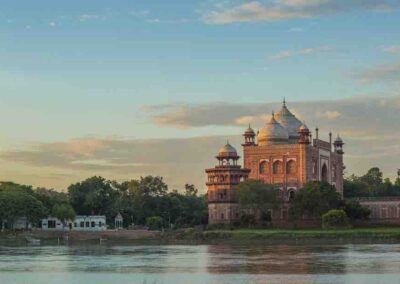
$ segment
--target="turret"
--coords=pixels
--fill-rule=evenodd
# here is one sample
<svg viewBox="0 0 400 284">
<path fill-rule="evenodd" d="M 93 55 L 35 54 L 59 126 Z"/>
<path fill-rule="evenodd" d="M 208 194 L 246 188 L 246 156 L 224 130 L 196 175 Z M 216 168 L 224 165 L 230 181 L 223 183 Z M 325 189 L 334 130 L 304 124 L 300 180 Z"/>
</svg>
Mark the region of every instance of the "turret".
<svg viewBox="0 0 400 284">
<path fill-rule="evenodd" d="M 244 144 L 241 145 L 243 146 L 248 146 L 255 145 L 255 133 L 253 129 L 251 128 L 250 123 L 248 127 L 245 131 L 243 135 L 244 137 Z"/>
<path fill-rule="evenodd" d="M 343 149 L 343 145 L 344 145 L 343 141 L 340 137 L 339 135 L 338 135 L 334 142 L 334 151 L 339 154 L 344 154 Z"/>
<path fill-rule="evenodd" d="M 308 128 L 305 123 L 304 121 L 303 123 L 300 127 L 298 131 L 299 135 L 299 144 L 310 144 L 310 132 Z"/>
</svg>

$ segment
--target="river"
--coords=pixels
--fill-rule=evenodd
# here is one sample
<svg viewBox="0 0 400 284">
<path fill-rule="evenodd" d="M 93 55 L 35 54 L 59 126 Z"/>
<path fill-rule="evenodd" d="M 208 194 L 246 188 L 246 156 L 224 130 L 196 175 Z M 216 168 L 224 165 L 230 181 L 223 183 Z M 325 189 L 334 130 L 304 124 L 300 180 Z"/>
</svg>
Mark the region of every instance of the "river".
<svg viewBox="0 0 400 284">
<path fill-rule="evenodd" d="M 244 244 L 238 245 L 154 246 L 117 246 L 97 245 L 73 246 L 0 246 L 0 284 L 18 284 L 22 283 L 37 284 L 55 283 L 62 284 L 104 284 L 134 283 L 147 284 L 178 283 L 190 284 L 197 283 L 309 283 L 400 283 L 400 244 L 367 245 L 363 244 L 345 245 L 254 245 Z"/>
</svg>

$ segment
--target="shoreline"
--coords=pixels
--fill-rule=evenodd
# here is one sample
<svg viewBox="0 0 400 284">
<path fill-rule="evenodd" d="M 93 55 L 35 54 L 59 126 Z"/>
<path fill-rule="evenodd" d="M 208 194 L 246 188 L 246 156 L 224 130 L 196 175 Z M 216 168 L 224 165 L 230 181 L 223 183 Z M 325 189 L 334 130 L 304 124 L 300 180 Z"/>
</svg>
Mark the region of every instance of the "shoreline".
<svg viewBox="0 0 400 284">
<path fill-rule="evenodd" d="M 156 231 L 134 230 L 87 232 L 80 232 L 74 231 L 70 232 L 56 231 L 51 232 L 38 230 L 29 232 L 21 232 L 14 234 L 0 233 L 0 245 L 16 244 L 17 245 L 30 245 L 26 240 L 26 236 L 40 240 L 40 245 L 70 245 L 91 244 L 114 245 L 184 245 L 247 244 L 300 244 L 325 244 L 329 245 L 336 244 L 389 244 L 400 243 L 400 227 L 379 227 L 377 228 L 359 228 L 335 230 L 311 229 L 294 229 L 290 230 L 284 229 L 237 229 L 200 230 L 191 228 L 165 232 Z"/>
</svg>

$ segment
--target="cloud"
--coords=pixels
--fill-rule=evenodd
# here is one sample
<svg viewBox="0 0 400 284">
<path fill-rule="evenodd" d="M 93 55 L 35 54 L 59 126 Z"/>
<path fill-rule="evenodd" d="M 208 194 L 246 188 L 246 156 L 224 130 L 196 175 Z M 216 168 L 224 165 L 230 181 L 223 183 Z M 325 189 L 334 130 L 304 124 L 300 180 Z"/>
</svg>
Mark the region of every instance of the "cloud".
<svg viewBox="0 0 400 284">
<path fill-rule="evenodd" d="M 178 105 L 181 115 L 174 115 L 175 105 L 156 105 L 147 107 L 145 112 L 165 112 L 157 116 L 166 118 L 162 122 L 164 126 L 200 127 L 213 125 L 224 126 L 238 126 L 230 136 L 205 136 L 191 138 L 149 139 L 100 138 L 88 137 L 50 143 L 38 143 L 14 149 L 3 149 L 0 153 L 0 179 L 10 180 L 11 176 L 17 182 L 60 188 L 66 188 L 69 184 L 94 175 L 101 175 L 109 179 L 126 180 L 150 174 L 164 176 L 171 189 L 181 189 L 185 183 L 193 183 L 204 191 L 206 178 L 204 169 L 215 165 L 215 154 L 227 139 L 241 152 L 242 133 L 249 122 L 256 131 L 269 119 L 271 111 L 280 108 L 281 102 L 244 104 L 221 103 L 186 105 Z M 397 120 L 400 109 L 400 95 L 392 97 L 361 97 L 331 101 L 288 102 L 288 106 L 296 115 L 300 114 L 311 130 L 319 126 L 321 138 L 328 139 L 328 132 L 339 133 L 345 142 L 345 161 L 348 173 L 362 174 L 366 172 L 370 166 L 380 166 L 386 175 L 394 176 L 400 153 L 400 125 Z"/>
<path fill-rule="evenodd" d="M 398 1 L 380 0 L 275 0 L 263 2 L 257 1 L 246 2 L 238 5 L 227 7 L 224 4 L 217 8 L 214 4 L 215 9 L 207 12 L 203 15 L 203 20 L 209 24 L 226 24 L 238 22 L 251 22 L 270 21 L 285 20 L 303 18 L 309 18 L 361 10 L 386 11 L 390 11 L 399 7 Z"/>
<path fill-rule="evenodd" d="M 57 24 L 54 22 L 50 22 L 49 25 L 51 27 L 55 27 Z"/>
<path fill-rule="evenodd" d="M 360 96 L 352 98 L 330 101 L 289 102 L 288 105 L 291 110 L 307 122 L 309 126 L 313 125 L 330 130 L 342 131 L 359 130 L 368 131 L 372 135 L 387 135 L 389 131 L 400 131 L 400 124 L 398 124 L 398 113 L 400 110 L 400 96 L 386 97 L 372 97 Z M 224 127 L 229 126 L 243 126 L 250 123 L 256 127 L 260 127 L 268 120 L 270 112 L 280 109 L 281 103 L 277 102 L 253 103 L 246 104 L 226 103 L 215 102 L 206 104 L 194 104 L 190 105 L 179 104 L 174 107 L 173 105 L 156 105 L 147 107 L 146 111 L 150 116 L 154 123 L 163 126 L 171 127 L 188 128 L 216 126 Z"/>
<path fill-rule="evenodd" d="M 357 73 L 355 75 L 361 82 L 366 83 L 373 83 L 382 81 L 389 82 L 400 82 L 400 63 L 396 63 L 392 64 L 384 64 L 373 66 Z"/>
<path fill-rule="evenodd" d="M 127 139 L 79 138 L 64 142 L 44 143 L 39 143 L 19 149 L 13 149 L 0 151 L 0 165 L 7 165 L 7 169 L 14 165 L 18 168 L 25 167 L 32 172 L 42 169 L 46 178 L 46 184 L 41 184 L 45 186 L 58 187 L 62 184 L 67 188 L 67 185 L 80 179 L 94 175 L 103 175 L 108 178 L 113 179 L 127 180 L 150 174 L 163 176 L 172 188 L 180 189 L 187 183 L 195 183 L 199 188 L 204 188 L 205 176 L 204 169 L 215 164 L 214 157 L 219 148 L 224 144 L 227 138 L 233 143 L 240 146 L 241 136 L 232 137 L 201 137 L 185 139 Z M 65 173 L 67 177 L 57 180 L 48 176 Z"/>
<path fill-rule="evenodd" d="M 395 45 L 391 46 L 383 46 L 379 48 L 384 52 L 393 54 L 400 55 L 400 45 Z"/>
<path fill-rule="evenodd" d="M 150 11 L 146 10 L 133 10 L 129 12 L 130 15 L 136 17 L 148 17 L 146 16 L 150 15 Z"/>
<path fill-rule="evenodd" d="M 106 17 L 101 15 L 95 14 L 83 14 L 78 17 L 79 21 L 83 22 L 93 20 L 104 20 L 105 18 Z"/>
<path fill-rule="evenodd" d="M 271 61 L 272 60 L 279 60 L 291 57 L 303 56 L 312 55 L 319 53 L 327 52 L 331 52 L 335 50 L 333 47 L 327 46 L 320 46 L 322 47 L 310 48 L 306 48 L 298 50 L 294 50 L 282 51 L 274 55 L 270 56 Z"/>
<path fill-rule="evenodd" d="M 316 116 L 320 118 L 325 118 L 330 120 L 334 120 L 340 117 L 341 113 L 337 111 L 325 111 L 323 112 L 317 111 Z"/>
</svg>

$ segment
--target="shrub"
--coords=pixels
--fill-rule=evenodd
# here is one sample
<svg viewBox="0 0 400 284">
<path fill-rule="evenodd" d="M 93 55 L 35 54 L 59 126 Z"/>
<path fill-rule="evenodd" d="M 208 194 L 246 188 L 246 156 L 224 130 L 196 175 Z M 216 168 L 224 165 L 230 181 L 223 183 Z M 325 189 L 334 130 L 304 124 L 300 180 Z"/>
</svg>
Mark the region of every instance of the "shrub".
<svg viewBox="0 0 400 284">
<path fill-rule="evenodd" d="M 153 216 L 151 217 L 147 217 L 146 220 L 146 224 L 149 228 L 151 230 L 160 230 L 162 228 L 163 224 L 163 219 L 161 217 L 157 216 Z"/>
<path fill-rule="evenodd" d="M 350 227 L 349 226 L 348 218 L 344 210 L 341 210 L 333 209 L 322 215 L 322 227 L 325 229 L 346 228 Z"/>
<path fill-rule="evenodd" d="M 256 219 L 254 215 L 248 214 L 243 214 L 240 219 L 240 223 L 242 227 L 250 227 L 255 225 L 256 223 Z"/>
</svg>

